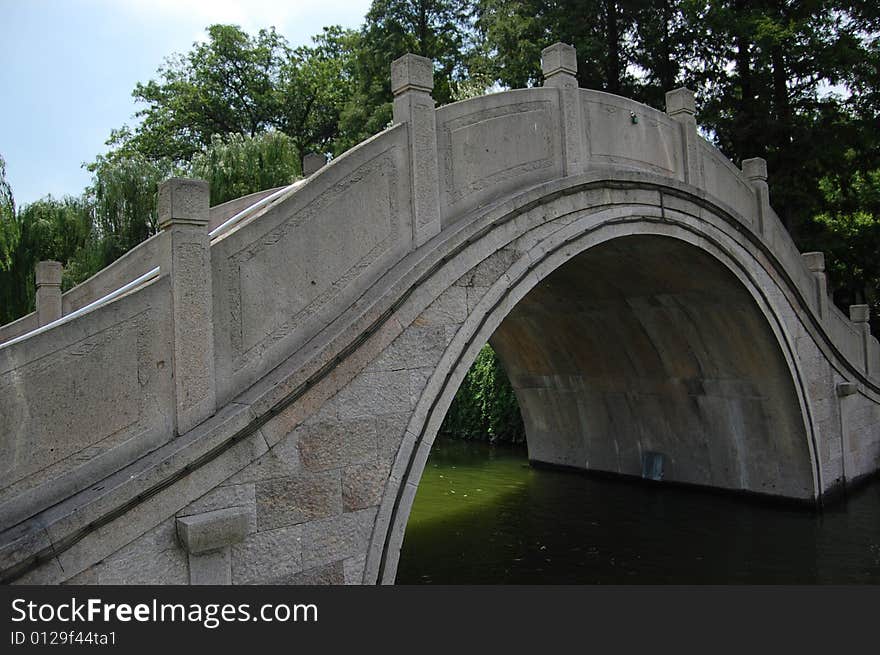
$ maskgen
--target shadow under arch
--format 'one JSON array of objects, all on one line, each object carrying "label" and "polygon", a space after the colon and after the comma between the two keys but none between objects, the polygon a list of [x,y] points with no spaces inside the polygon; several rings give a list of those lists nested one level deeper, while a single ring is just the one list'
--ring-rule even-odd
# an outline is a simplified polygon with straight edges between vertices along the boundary
[{"label": "shadow under arch", "polygon": [[377,583],[393,583],[403,534],[428,453],[455,392],[482,344],[489,340],[501,358],[515,390],[524,417],[530,460],[639,476],[644,452],[662,453],[667,480],[816,501],[822,488],[810,413],[791,338],[740,253],[732,253],[689,225],[643,216],[616,218],[587,228],[576,221],[558,234],[556,248],[540,244],[520,259],[473,310],[471,330],[462,329],[450,347],[452,361],[438,367],[435,376],[446,376],[420,419],[418,411],[407,432],[413,439],[393,502],[377,522],[371,553],[379,554]]}]

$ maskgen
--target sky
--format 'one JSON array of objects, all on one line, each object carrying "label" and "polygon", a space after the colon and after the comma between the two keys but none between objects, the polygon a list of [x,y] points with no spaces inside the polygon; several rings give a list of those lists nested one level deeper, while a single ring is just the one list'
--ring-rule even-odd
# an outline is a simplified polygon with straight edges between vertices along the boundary
[{"label": "sky", "polygon": [[130,95],[136,84],[157,78],[156,71],[170,54],[187,52],[195,41],[205,41],[205,26],[216,23],[235,23],[250,33],[272,26],[294,46],[305,44],[326,25],[360,26],[371,0],[0,0],[0,154],[6,162],[8,178],[18,207],[47,195],[78,195],[90,181],[90,174],[81,166],[105,151],[111,130],[134,122],[133,115],[140,107]]}]

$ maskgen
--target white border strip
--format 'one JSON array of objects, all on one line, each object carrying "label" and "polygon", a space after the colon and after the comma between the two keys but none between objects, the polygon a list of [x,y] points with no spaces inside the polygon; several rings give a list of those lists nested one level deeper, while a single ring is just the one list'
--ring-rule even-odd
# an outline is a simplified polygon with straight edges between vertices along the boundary
[{"label": "white border strip", "polygon": [[158,276],[161,268],[158,266],[119,288],[100,298],[58,319],[36,329],[0,344],[0,349],[13,345],[33,336],[37,335],[76,318],[112,301],[136,287],[149,281]]},{"label": "white border strip", "polygon": [[[52,322],[0,344],[0,349],[10,346],[72,320],[101,306],[115,299],[136,287],[151,280],[159,275],[160,267],[157,266],[151,270],[112,292]],[[303,178],[269,195],[244,209],[228,219],[209,233],[209,237],[213,238],[227,231],[242,220],[277,199],[281,196],[303,184],[309,178]]]},{"label": "white border strip", "polygon": [[303,178],[271,194],[242,210],[228,219],[220,225],[209,232],[209,237],[214,238],[230,229],[236,224],[253,213],[257,210],[267,205],[282,195],[304,183],[309,178]]}]

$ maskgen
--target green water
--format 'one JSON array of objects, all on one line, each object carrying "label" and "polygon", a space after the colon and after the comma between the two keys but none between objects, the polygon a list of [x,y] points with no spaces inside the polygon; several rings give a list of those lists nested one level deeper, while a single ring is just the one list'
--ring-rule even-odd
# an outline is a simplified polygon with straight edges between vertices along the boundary
[{"label": "green water", "polygon": [[529,468],[524,450],[470,442],[437,440],[428,462],[410,515],[396,579],[401,584],[568,584],[668,584],[672,583],[827,584],[880,583],[880,483],[875,481],[823,513],[695,490],[593,478],[575,473]]}]

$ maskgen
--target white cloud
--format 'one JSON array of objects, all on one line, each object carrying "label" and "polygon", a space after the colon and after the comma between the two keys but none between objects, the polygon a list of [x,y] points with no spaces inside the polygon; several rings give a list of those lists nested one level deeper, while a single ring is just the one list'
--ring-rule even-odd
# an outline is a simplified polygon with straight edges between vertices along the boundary
[{"label": "white cloud", "polygon": [[324,25],[340,24],[353,28],[361,24],[371,0],[120,0],[100,0],[110,11],[129,13],[134,20],[165,23],[172,21],[200,30],[209,24],[218,23],[238,24],[247,31],[253,32],[261,28],[273,26],[293,43],[319,32]]}]

